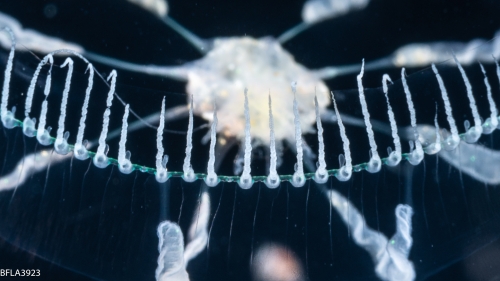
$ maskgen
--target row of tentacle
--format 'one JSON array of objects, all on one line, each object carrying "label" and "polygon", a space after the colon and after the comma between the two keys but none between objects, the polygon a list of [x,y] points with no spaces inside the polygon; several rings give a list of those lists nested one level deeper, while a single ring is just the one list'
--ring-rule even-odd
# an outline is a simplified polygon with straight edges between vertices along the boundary
[{"label": "row of tentacle", "polygon": [[[405,76],[405,68],[401,72],[401,78],[410,115],[411,124],[414,134],[413,139],[410,143],[410,152],[402,153],[401,143],[395,118],[389,100],[387,82],[393,83],[387,74],[383,75],[382,84],[388,108],[388,116],[395,150],[388,149],[388,157],[381,159],[377,151],[377,147],[363,88],[362,79],[364,72],[364,60],[361,67],[361,71],[357,78],[359,97],[370,146],[370,160],[366,163],[353,165],[350,148],[350,143],[332,92],[331,96],[343,145],[343,154],[339,155],[340,169],[327,169],[325,159],[323,131],[317,100],[314,96],[318,142],[318,166],[315,173],[304,173],[302,161],[303,156],[302,137],[297,101],[294,96],[293,106],[296,155],[295,173],[291,175],[278,175],[276,169],[277,165],[276,146],[271,95],[269,101],[270,165],[268,176],[252,176],[250,166],[252,153],[249,110],[247,92],[245,91],[244,113],[245,117],[244,165],[242,176],[221,176],[216,174],[214,168],[215,157],[214,152],[217,124],[217,110],[214,110],[210,136],[209,160],[207,166],[207,173],[195,173],[191,165],[191,158],[193,127],[193,102],[191,97],[186,143],[185,158],[182,172],[167,171],[168,156],[164,155],[163,140],[165,105],[165,99],[163,99],[156,139],[157,144],[156,169],[131,163],[131,153],[125,149],[127,133],[127,120],[129,113],[129,105],[125,105],[119,148],[118,159],[107,157],[108,147],[106,143],[111,107],[116,85],[117,74],[114,69],[108,77],[111,84],[108,94],[97,151],[95,153],[87,150],[87,142],[83,138],[88,105],[93,83],[94,69],[91,63],[81,55],[71,50],[57,50],[46,55],[40,62],[33,76],[27,93],[25,109],[25,118],[22,122],[14,117],[15,107],[8,111],[9,89],[16,41],[12,32],[8,27],[3,29],[11,35],[12,44],[5,71],[1,105],[1,120],[5,128],[22,127],[25,135],[29,137],[36,137],[39,143],[46,146],[53,144],[56,152],[63,155],[73,151],[75,158],[82,160],[92,157],[95,167],[104,168],[111,164],[118,165],[120,172],[127,174],[135,170],[154,174],[157,182],[165,182],[171,177],[182,177],[187,183],[202,178],[208,186],[215,186],[221,181],[238,182],[241,188],[249,189],[255,181],[262,181],[270,188],[277,188],[283,180],[297,187],[303,186],[307,180],[312,179],[318,183],[325,183],[331,175],[342,181],[350,180],[353,171],[365,170],[371,173],[380,171],[382,164],[395,167],[402,160],[406,160],[413,165],[417,165],[424,159],[424,153],[435,154],[443,148],[447,150],[455,150],[462,140],[469,143],[475,143],[482,134],[488,134],[496,129],[500,129],[500,120],[495,103],[492,98],[491,89],[482,66],[491,116],[482,124],[470,84],[463,68],[455,57],[455,61],[459,69],[466,87],[474,124],[463,134],[459,135],[452,113],[450,101],[443,81],[434,63],[432,69],[438,82],[450,131],[449,135],[441,141],[439,127],[435,120],[436,138],[434,143],[421,144],[418,133],[416,115],[410,91]],[[78,57],[88,64],[89,77],[79,125],[76,143],[72,145],[68,144],[69,132],[64,131],[64,126],[68,96],[73,68],[73,60],[68,57],[62,66],[68,68],[61,106],[57,134],[55,138],[50,135],[50,126],[46,128],[47,98],[50,92],[53,54],[64,53]],[[35,86],[42,67],[50,63],[44,91],[45,99],[42,104],[42,108],[37,129],[35,127],[36,119],[30,117]],[[295,95],[296,83],[292,82],[291,91]],[[497,62],[497,72],[500,79],[500,69]]]}]

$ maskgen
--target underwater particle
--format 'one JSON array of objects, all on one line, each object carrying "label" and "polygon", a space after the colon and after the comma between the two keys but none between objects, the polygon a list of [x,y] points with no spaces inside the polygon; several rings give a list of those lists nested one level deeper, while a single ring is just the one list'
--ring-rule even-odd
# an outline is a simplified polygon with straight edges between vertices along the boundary
[{"label": "underwater particle", "polygon": [[305,279],[302,266],[296,254],[290,249],[281,245],[272,243],[274,244],[265,244],[259,247],[256,252],[255,257],[252,263],[252,273],[254,281],[300,281]]},{"label": "underwater particle", "polygon": [[58,12],[58,9],[56,5],[52,3],[48,3],[44,8],[43,12],[46,18],[52,18],[56,16]]}]

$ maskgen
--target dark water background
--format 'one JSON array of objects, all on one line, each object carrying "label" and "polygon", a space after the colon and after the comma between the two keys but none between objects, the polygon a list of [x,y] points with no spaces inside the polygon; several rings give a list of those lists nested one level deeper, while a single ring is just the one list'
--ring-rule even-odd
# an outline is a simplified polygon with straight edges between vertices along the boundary
[{"label": "dark water background", "polygon": [[[137,173],[127,176],[119,174],[116,167],[98,170],[84,162],[74,160],[36,175],[13,195],[9,193],[0,194],[1,236],[0,268],[34,268],[42,270],[42,280],[153,280],[157,256],[156,224],[164,218],[179,222],[184,231],[189,227],[201,186],[201,180],[191,185],[175,178],[160,187],[150,175]],[[394,208],[399,202],[414,206],[414,244],[410,257],[415,266],[418,280],[495,280],[500,277],[498,232],[499,199],[498,186],[490,186],[473,180],[431,156],[415,169],[403,164],[395,170],[384,169],[380,174],[357,173],[350,182],[341,184],[334,178],[326,186],[338,190],[352,201],[365,216],[368,225],[390,237],[394,232]],[[270,191],[262,184],[255,184],[250,191],[243,191],[230,182],[211,189],[212,213],[220,205],[211,236],[211,249],[189,264],[190,280],[250,280],[249,256],[252,249],[271,241],[286,245],[300,256],[310,280],[377,280],[370,257],[353,243],[344,225],[324,200],[324,195],[311,183],[298,190],[285,183],[279,189]],[[357,63],[363,58],[369,61],[389,54],[398,47],[407,43],[446,40],[466,41],[475,38],[491,38],[500,26],[498,18],[499,4],[493,1],[379,1],[373,0],[365,10],[319,24],[283,45],[297,60],[308,68]],[[145,11],[123,1],[23,1],[0,1],[0,11],[13,15],[27,27],[80,44],[90,51],[137,63],[164,65],[178,65],[200,58],[200,54],[180,37]],[[171,16],[200,37],[207,38],[226,36],[277,36],[300,21],[301,1],[170,1]],[[167,106],[182,104],[186,99],[184,83],[119,70],[118,91],[141,116],[157,111],[162,97],[167,96]],[[408,70],[417,96],[417,111],[423,123],[433,121],[437,85],[430,85],[430,70]],[[19,129],[4,131],[1,148],[2,174],[11,169],[24,153],[40,149],[33,140],[23,138]],[[24,104],[23,92],[38,61],[33,55],[17,53],[16,57],[17,81],[13,81],[11,103]],[[153,166],[155,142],[153,130],[142,130],[128,141],[134,163]],[[361,116],[348,90],[356,88],[355,75],[328,80],[329,89],[338,91],[342,111]],[[367,160],[368,146],[363,129],[350,129],[352,145],[355,164]],[[172,145],[166,148],[174,171],[182,166],[184,135],[168,134]],[[206,171],[207,146],[198,144],[206,130],[195,132],[194,171]],[[365,74],[364,86],[368,88],[379,87],[381,74],[387,72],[395,79],[399,74],[399,68]],[[337,167],[341,144],[335,132],[327,161],[329,167]],[[461,99],[454,106],[460,129],[469,112],[468,104]],[[89,138],[97,136],[102,112],[89,117]],[[233,148],[226,157],[218,174],[232,174],[232,160],[237,150]],[[497,131],[493,136],[483,137],[480,143],[499,150],[499,136]],[[111,109],[116,113],[110,127],[119,127],[123,106],[118,104]],[[466,69],[481,90],[482,77],[477,67]],[[166,125],[171,130],[185,130],[186,119]],[[499,105],[498,85],[491,65],[488,69]],[[444,71],[445,81],[461,81],[457,73]],[[253,167],[258,175],[267,173],[262,159]],[[375,119],[386,120],[386,111],[377,110],[371,114]],[[77,72],[83,79],[73,87],[86,87],[82,66]],[[382,151],[392,142],[390,138],[380,137]],[[294,155],[286,150],[284,163],[294,163]],[[110,73],[109,67],[97,63],[95,67],[104,74]],[[373,98],[368,105],[385,106],[384,100]],[[285,164],[279,174],[290,174],[293,166]],[[80,100],[69,106],[79,114]],[[103,99],[107,88],[103,87],[95,99]],[[110,143],[112,157],[117,148],[116,141]],[[315,150],[314,136],[305,136]],[[401,125],[409,125],[408,116],[402,118]],[[35,101],[33,116],[38,116],[37,106]],[[404,102],[393,107],[406,109]],[[202,119],[196,119],[195,125],[203,125]],[[337,132],[336,125],[325,126]],[[7,53],[2,51],[3,61]]]}]

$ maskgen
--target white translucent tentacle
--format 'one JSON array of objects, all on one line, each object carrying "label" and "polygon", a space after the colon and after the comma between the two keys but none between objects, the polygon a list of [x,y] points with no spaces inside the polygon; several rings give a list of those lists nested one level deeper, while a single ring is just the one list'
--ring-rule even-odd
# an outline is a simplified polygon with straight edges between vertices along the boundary
[{"label": "white translucent tentacle", "polygon": [[297,162],[295,168],[295,173],[294,173],[291,181],[292,185],[296,187],[302,187],[305,183],[305,177],[303,169],[303,157],[302,136],[300,118],[298,110],[298,104],[296,98],[296,82],[292,82],[292,90],[294,95],[293,108],[294,117],[295,135],[297,155]]},{"label": "white translucent tentacle", "polygon": [[367,133],[369,141],[370,147],[371,156],[369,162],[367,163],[366,170],[371,173],[375,173],[380,171],[382,163],[377,150],[377,145],[374,138],[374,134],[370,120],[370,115],[366,101],[364,93],[364,89],[362,83],[362,79],[364,72],[364,60],[363,58],[361,70],[357,78],[359,97],[362,109],[362,113],[363,115]]},{"label": "white translucent tentacle", "polygon": [[[424,157],[424,153],[421,144],[419,140],[419,134],[417,128],[416,114],[410,91],[407,82],[405,72],[405,68],[402,68],[401,73],[401,77],[406,98],[410,115],[411,126],[412,126],[414,133],[414,140],[410,142],[410,146],[411,150],[408,157],[408,162],[413,165],[418,165],[422,161]],[[416,147],[413,149],[413,145]]]},{"label": "white translucent tentacle", "polygon": [[474,121],[474,126],[470,128],[466,128],[467,132],[464,135],[464,140],[469,143],[474,143],[478,140],[482,133],[483,129],[480,115],[479,114],[474,96],[472,92],[472,87],[468,78],[463,68],[454,53],[453,55],[454,60],[458,67],[465,84],[469,101],[469,103],[472,113]]},{"label": "white translucent tentacle", "polygon": [[15,52],[16,44],[16,40],[12,31],[9,27],[4,27],[1,31],[6,31],[10,37],[10,44],[11,42],[10,50],[4,74],[4,78],[2,90],[2,94],[0,110],[0,114],[2,122],[5,128],[12,128],[16,126],[15,117],[14,119],[15,106],[12,111],[7,110],[8,105],[10,88],[10,83],[13,65],[13,61]]},{"label": "white translucent tentacle", "polygon": [[460,138],[458,134],[458,131],[455,120],[452,114],[452,109],[447,92],[446,87],[445,89],[444,83],[435,65],[432,63],[432,68],[438,82],[440,88],[442,99],[444,103],[445,108],[445,112],[447,116],[447,120],[450,127],[451,135],[446,138],[444,142],[444,148],[447,150],[452,150],[456,148],[460,143]]},{"label": "white translucent tentacle", "polygon": [[498,111],[494,99],[493,101],[492,93],[492,89],[487,76],[484,68],[482,64],[480,64],[480,67],[484,76],[484,81],[487,91],[487,97],[490,109],[490,116],[485,122],[483,126],[483,134],[489,134],[493,132],[497,127],[499,123],[497,116],[498,116]]},{"label": "white translucent tentacle", "polygon": [[209,159],[207,167],[207,175],[205,179],[204,179],[206,184],[211,187],[215,187],[219,182],[220,181],[215,172],[215,166],[214,168],[215,160],[215,155],[216,133],[218,120],[217,117],[217,110],[215,102],[214,101],[214,106],[213,119],[211,127],[210,138]]},{"label": "white translucent tentacle", "polygon": [[122,121],[122,126],[120,139],[119,144],[118,161],[118,165],[119,169],[122,173],[127,174],[131,173],[133,170],[133,166],[130,160],[131,155],[130,151],[126,151],[127,132],[128,124],[129,108],[129,104],[125,105],[125,109]]},{"label": "white translucent tentacle", "polygon": [[23,132],[26,136],[30,137],[34,137],[36,134],[35,124],[36,120],[29,117],[31,110],[32,104],[36,83],[42,67],[48,63],[53,64],[53,58],[52,54],[47,54],[40,62],[37,67],[31,81],[27,92],[25,104],[25,118],[23,122]]},{"label": "white translucent tentacle", "polygon": [[251,173],[251,166],[250,168],[252,148],[251,144],[250,123],[250,120],[247,89],[245,89],[244,94],[245,98],[244,103],[245,127],[245,144],[244,161],[244,165],[243,172],[239,180],[239,186],[244,189],[250,189],[253,184]]},{"label": "white translucent tentacle", "polygon": [[187,182],[192,182],[196,180],[196,176],[192,168],[191,161],[192,140],[193,128],[193,98],[191,95],[190,97],[189,115],[188,128],[186,138],[186,144],[185,157],[183,167],[183,179]]},{"label": "white translucent tentacle", "polygon": [[68,70],[65,83],[61,105],[60,114],[58,124],[58,128],[56,136],[56,140],[54,145],[56,153],[63,154],[67,154],[69,150],[69,146],[67,140],[69,136],[69,132],[64,132],[65,127],[66,111],[67,102],[70,88],[71,84],[71,79],[73,71],[73,61],[71,58],[67,58],[61,67],[62,68],[68,65]]},{"label": "white translucent tentacle", "polygon": [[[345,128],[344,126],[339,112],[337,106],[333,92],[331,92],[332,99],[340,131],[341,138],[343,143],[343,147],[344,155],[340,156],[339,155],[339,159],[343,159],[346,163],[340,163],[341,165],[335,176],[336,176],[338,180],[342,181],[346,181],[350,179],[352,175],[352,160],[350,148],[350,142],[346,134]],[[344,161],[339,161],[342,162]]]},{"label": "white translucent tentacle", "polygon": [[104,168],[108,166],[109,163],[108,158],[106,155],[107,153],[108,147],[105,141],[106,141],[109,123],[109,117],[111,113],[110,109],[114,95],[116,84],[116,80],[117,74],[114,69],[107,78],[108,82],[111,78],[111,85],[110,89],[108,93],[106,104],[107,108],[106,109],[103,116],[103,125],[99,139],[99,145],[95,156],[93,159],[94,165],[100,168]]},{"label": "white translucent tentacle", "polygon": [[162,183],[168,180],[168,176],[167,170],[166,165],[168,161],[168,155],[164,155],[163,140],[163,135],[165,119],[165,96],[162,101],[159,124],[157,131],[157,136],[156,141],[157,145],[156,164],[156,168],[155,177],[158,182]]},{"label": "white translucent tentacle", "polygon": [[[500,66],[498,62],[494,56],[493,57],[495,61],[496,67],[496,71],[499,82],[500,80]],[[497,117],[498,122],[497,120],[498,126],[497,124],[497,129],[500,129],[500,115],[498,116]]]},{"label": "white translucent tentacle", "polygon": [[74,154],[76,158],[80,160],[86,160],[89,156],[87,149],[83,144],[83,140],[84,132],[86,125],[85,123],[88,111],[87,109],[89,104],[90,94],[93,87],[94,68],[92,64],[88,62],[87,69],[89,72],[88,84],[86,90],[84,101],[82,108],[82,111],[78,129],[77,138],[74,149]]},{"label": "white translucent tentacle", "polygon": [[318,162],[319,164],[315,173],[314,180],[318,183],[325,183],[328,179],[328,173],[326,169],[325,154],[325,147],[323,137],[323,131],[324,131],[322,126],[318,103],[317,97],[316,95],[314,99],[315,105],[316,121],[318,132],[317,131],[318,137]]},{"label": "white translucent tentacle", "polygon": [[276,140],[275,138],[274,123],[272,109],[272,103],[270,93],[268,97],[269,115],[270,140],[270,163],[269,174],[266,180],[266,184],[268,188],[277,188],[281,182],[276,169],[277,165]]},{"label": "white translucent tentacle", "polygon": [[390,166],[395,166],[399,164],[402,158],[402,151],[400,138],[398,134],[397,125],[392,107],[391,107],[388,95],[388,89],[387,82],[393,83],[388,74],[384,74],[382,79],[383,89],[385,96],[388,108],[388,115],[390,123],[391,131],[395,148],[395,151],[390,152],[387,159],[386,164]]},{"label": "white translucent tentacle", "polygon": [[48,73],[44,89],[44,100],[42,103],[42,107],[40,115],[39,122],[37,130],[36,137],[39,143],[43,145],[50,145],[52,142],[50,134],[51,128],[50,126],[45,129],[48,107],[48,101],[47,99],[50,93],[51,85],[52,81],[52,72],[53,60],[49,59],[50,63],[50,67]]},{"label": "white translucent tentacle", "polygon": [[188,281],[189,279],[184,258],[184,239],[183,234],[180,228],[176,223],[168,221],[164,221],[157,227],[157,235],[159,239],[158,249],[159,253],[157,261],[158,264],[156,270],[155,275],[156,281]]}]

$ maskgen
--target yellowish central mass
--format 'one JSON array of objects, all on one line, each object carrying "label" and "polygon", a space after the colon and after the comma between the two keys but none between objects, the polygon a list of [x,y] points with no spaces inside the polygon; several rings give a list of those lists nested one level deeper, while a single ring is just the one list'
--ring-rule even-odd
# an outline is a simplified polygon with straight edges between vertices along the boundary
[{"label": "yellowish central mass", "polygon": [[296,96],[299,107],[302,133],[314,132],[313,125],[315,121],[314,96],[317,95],[320,110],[326,107],[330,104],[329,90],[322,80],[313,75],[308,69],[297,63],[294,59],[278,42],[271,38],[256,39],[248,37],[214,39],[214,48],[203,58],[194,62],[189,72],[187,90],[194,98],[194,112],[207,120],[212,121],[213,103],[215,99],[219,121],[218,132],[227,137],[235,137],[241,140],[244,136],[245,119],[243,111],[244,103],[244,88],[248,89],[249,106],[252,138],[260,140],[264,145],[268,145],[270,140],[268,95],[271,95],[275,128],[275,136],[277,141],[294,141],[293,93],[291,89],[291,82],[297,82]]}]

